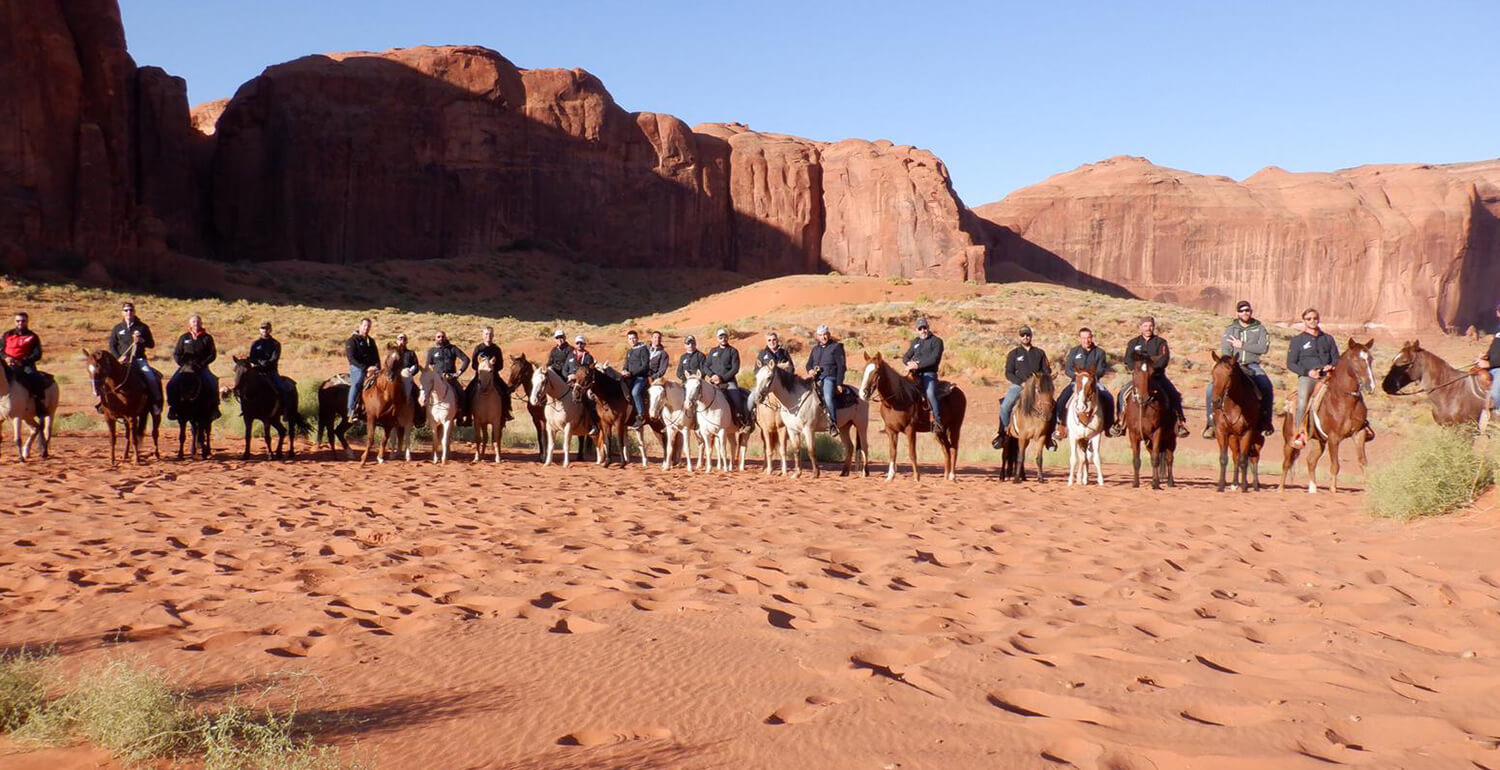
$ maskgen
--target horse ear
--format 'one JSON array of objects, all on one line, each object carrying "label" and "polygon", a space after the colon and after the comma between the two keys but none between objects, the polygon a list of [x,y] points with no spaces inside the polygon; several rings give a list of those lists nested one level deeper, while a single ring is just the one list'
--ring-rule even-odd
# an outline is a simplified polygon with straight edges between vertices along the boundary
[{"label": "horse ear", "polygon": [[83,354],[86,359],[92,357],[92,354],[90,350],[86,348],[80,348]]},{"label": "horse ear", "polygon": [[1375,339],[1371,337],[1362,345],[1368,350],[1373,350],[1375,343]]},{"label": "horse ear", "polygon": [[1351,337],[1346,339],[1346,349],[1351,348],[1358,346],[1354,338]]},{"label": "horse ear", "polygon": [[1217,351],[1210,350],[1210,354],[1212,361],[1216,364],[1220,361],[1220,357]]},{"label": "horse ear", "polygon": [[862,355],[864,359],[867,363],[871,361],[871,354],[867,351],[862,351]]}]

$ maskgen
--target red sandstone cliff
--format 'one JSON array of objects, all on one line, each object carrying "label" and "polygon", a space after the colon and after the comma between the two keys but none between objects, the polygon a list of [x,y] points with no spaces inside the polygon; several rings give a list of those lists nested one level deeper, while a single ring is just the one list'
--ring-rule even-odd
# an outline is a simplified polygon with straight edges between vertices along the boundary
[{"label": "red sandstone cliff", "polygon": [[1140,158],[1118,157],[1061,174],[975,211],[995,226],[990,273],[1000,275],[1012,264],[1046,277],[1082,285],[1114,284],[1142,297],[1227,311],[1238,297],[1256,301],[1258,314],[1272,320],[1294,320],[1303,308],[1316,305],[1328,320],[1347,323],[1375,322],[1401,328],[1439,325],[1448,330],[1492,323],[1492,307],[1500,292],[1500,161],[1440,166],[1416,165],[1367,166],[1329,173],[1291,173],[1270,167],[1241,182],[1162,168]]}]

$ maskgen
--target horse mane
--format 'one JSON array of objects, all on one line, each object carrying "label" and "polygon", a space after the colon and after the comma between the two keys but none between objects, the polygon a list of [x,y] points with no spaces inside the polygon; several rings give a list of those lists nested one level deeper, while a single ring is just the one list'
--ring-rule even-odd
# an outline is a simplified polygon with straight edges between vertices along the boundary
[{"label": "horse mane", "polygon": [[806,388],[807,382],[805,379],[798,376],[790,370],[779,366],[772,366],[772,376],[776,378],[781,386],[789,391],[799,384]]},{"label": "horse mane", "polygon": [[877,353],[871,358],[877,365],[877,375],[887,390],[883,396],[891,407],[901,410],[912,408],[924,396],[917,382],[902,376]]},{"label": "horse mane", "polygon": [[1053,382],[1050,371],[1041,371],[1034,373],[1028,380],[1028,384],[1033,387],[1023,387],[1018,405],[1023,412],[1032,413],[1036,411],[1036,400],[1042,395],[1053,396]]}]

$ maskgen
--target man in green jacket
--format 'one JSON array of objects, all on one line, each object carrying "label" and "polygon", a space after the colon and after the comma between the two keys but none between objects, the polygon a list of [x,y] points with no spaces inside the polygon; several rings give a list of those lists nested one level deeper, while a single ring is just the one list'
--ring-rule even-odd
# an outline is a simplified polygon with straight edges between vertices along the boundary
[{"label": "man in green jacket", "polygon": [[[1273,384],[1260,365],[1261,357],[1269,351],[1269,331],[1259,320],[1254,318],[1251,303],[1242,299],[1236,306],[1236,317],[1226,328],[1222,337],[1220,355],[1234,357],[1259,390],[1261,399],[1261,432],[1268,437],[1273,434]],[[1204,438],[1214,438],[1212,380],[1206,386],[1206,408],[1207,424],[1203,434]]]}]

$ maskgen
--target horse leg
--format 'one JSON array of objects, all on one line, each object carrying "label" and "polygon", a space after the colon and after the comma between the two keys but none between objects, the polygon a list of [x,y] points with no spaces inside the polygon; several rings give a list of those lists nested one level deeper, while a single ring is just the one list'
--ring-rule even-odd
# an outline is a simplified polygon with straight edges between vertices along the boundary
[{"label": "horse leg", "polygon": [[[1043,471],[1043,461],[1045,453],[1045,442],[1038,439],[1038,452],[1036,456],[1037,472],[1036,482],[1040,484],[1045,483]],[[1086,480],[1086,472],[1083,480]]]},{"label": "horse leg", "polygon": [[[1293,436],[1288,431],[1284,431],[1283,466],[1283,474],[1277,491],[1284,491],[1287,483],[1293,476],[1294,464],[1300,454],[1299,450],[1292,445]],[[1307,444],[1311,444],[1315,439],[1309,436]]]},{"label": "horse leg", "polygon": [[861,478],[868,478],[869,474],[869,448],[868,421],[861,425],[856,425],[856,431],[857,447],[861,457]]},{"label": "horse leg", "polygon": [[1102,465],[1100,453],[1101,434],[1097,433],[1089,439],[1089,456],[1094,466],[1098,486],[1104,486],[1104,481],[1102,471]]},{"label": "horse leg", "polygon": [[[1141,451],[1141,439],[1132,435],[1131,440],[1132,445],[1133,487],[1138,489],[1140,485]],[[1155,458],[1153,453],[1152,461],[1153,465],[1153,489],[1159,489],[1155,472]]]},{"label": "horse leg", "polygon": [[275,421],[275,427],[278,433],[277,450],[278,456],[283,456],[282,451],[283,441],[285,441],[287,448],[284,457],[292,460],[295,437],[289,418],[284,426],[280,420]]},{"label": "horse leg", "polygon": [[847,424],[840,429],[839,433],[842,443],[845,456],[844,465],[840,474],[841,478],[849,476],[854,462],[855,442],[851,441],[850,434],[852,425]]},{"label": "horse leg", "polygon": [[897,433],[887,428],[886,432],[889,441],[888,472],[886,478],[887,483],[893,479],[896,472],[897,448]]},{"label": "horse leg", "polygon": [[920,470],[918,461],[917,446],[917,436],[916,431],[913,427],[908,426],[907,432],[909,459],[911,463],[913,476],[913,481],[920,481]]},{"label": "horse leg", "polygon": [[1217,486],[1217,491],[1223,493],[1225,486],[1225,478],[1227,470],[1229,455],[1228,443],[1222,433],[1219,437],[1219,446],[1220,454],[1219,458],[1220,474]]},{"label": "horse leg", "polygon": [[1329,457],[1332,479],[1331,477],[1330,492],[1334,493],[1338,493],[1338,478],[1340,471],[1340,464],[1339,449],[1341,441],[1341,437],[1335,435],[1330,437],[1329,444],[1327,450]]},{"label": "horse leg", "polygon": [[[160,423],[161,419],[159,414],[152,414],[151,418],[153,448],[154,458],[160,461],[159,435]],[[141,424],[141,432],[144,433],[145,423],[145,419],[143,416]],[[139,450],[137,447],[137,456],[139,456]]]},{"label": "horse leg", "polygon": [[367,464],[377,429],[375,425],[371,421],[366,438],[366,445],[361,455],[360,466]]},{"label": "horse leg", "polygon": [[1317,465],[1326,448],[1325,443],[1315,437],[1310,437],[1306,446],[1306,458],[1309,480],[1307,492],[1311,494],[1317,492]]},{"label": "horse leg", "polygon": [[[816,453],[816,443],[813,428],[810,423],[805,423],[803,427],[803,435],[807,443],[809,460],[812,471],[813,478],[816,479],[820,477],[820,470]],[[842,475],[847,475],[847,471]]]}]

